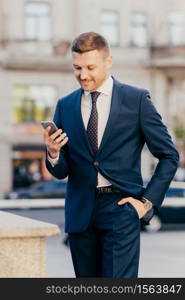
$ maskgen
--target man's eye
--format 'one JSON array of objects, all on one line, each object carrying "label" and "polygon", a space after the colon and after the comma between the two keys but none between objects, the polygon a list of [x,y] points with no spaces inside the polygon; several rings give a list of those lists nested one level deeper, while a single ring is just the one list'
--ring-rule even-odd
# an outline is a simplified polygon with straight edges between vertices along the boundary
[{"label": "man's eye", "polygon": [[94,69],[94,67],[90,67],[87,69],[92,70]]}]

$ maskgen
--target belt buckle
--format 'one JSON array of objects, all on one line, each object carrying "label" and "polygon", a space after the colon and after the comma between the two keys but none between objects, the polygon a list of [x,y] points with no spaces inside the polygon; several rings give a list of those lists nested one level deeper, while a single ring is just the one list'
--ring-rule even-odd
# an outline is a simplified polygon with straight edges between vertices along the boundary
[{"label": "belt buckle", "polygon": [[97,193],[102,194],[103,192],[103,188],[102,187],[98,187],[97,189]]},{"label": "belt buckle", "polygon": [[112,193],[112,188],[110,187],[106,188],[108,189],[108,193]]},{"label": "belt buckle", "polygon": [[97,192],[101,194],[108,193],[106,194],[112,193],[112,188],[110,187],[99,187],[98,189],[97,187]]},{"label": "belt buckle", "polygon": [[105,187],[104,189],[105,193],[109,193],[108,194],[112,192],[112,191],[111,187]]}]

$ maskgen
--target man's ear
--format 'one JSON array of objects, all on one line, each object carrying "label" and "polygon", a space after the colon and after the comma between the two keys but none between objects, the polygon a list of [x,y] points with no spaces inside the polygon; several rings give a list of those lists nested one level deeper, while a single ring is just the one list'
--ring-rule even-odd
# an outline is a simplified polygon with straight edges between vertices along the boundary
[{"label": "man's ear", "polygon": [[106,59],[107,67],[110,68],[112,67],[113,62],[113,58],[110,54]]}]

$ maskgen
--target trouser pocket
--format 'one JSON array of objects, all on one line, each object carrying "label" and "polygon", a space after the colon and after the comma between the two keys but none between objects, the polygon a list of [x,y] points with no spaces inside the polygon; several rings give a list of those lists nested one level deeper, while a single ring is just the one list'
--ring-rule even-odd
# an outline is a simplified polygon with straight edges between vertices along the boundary
[{"label": "trouser pocket", "polygon": [[130,202],[126,202],[125,205],[125,206],[127,209],[130,215],[133,216],[137,217],[139,220],[139,216],[138,213],[136,209]]}]

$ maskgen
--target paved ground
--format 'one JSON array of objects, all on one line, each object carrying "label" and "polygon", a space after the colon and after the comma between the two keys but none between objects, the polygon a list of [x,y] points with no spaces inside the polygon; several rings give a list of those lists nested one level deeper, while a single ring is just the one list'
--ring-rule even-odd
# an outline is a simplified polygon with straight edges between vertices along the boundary
[{"label": "paved ground", "polygon": [[[156,233],[149,233],[141,232],[141,255],[139,277],[181,277],[185,278],[185,226],[178,227],[176,226],[168,226],[163,231]],[[48,238],[47,241],[47,277],[74,277],[74,275],[71,258],[70,251],[63,243],[64,234],[63,230],[64,224],[64,219],[63,208],[53,209],[35,209],[13,210],[9,210],[9,212],[36,219],[57,224],[58,224],[62,232],[61,235]]]}]

